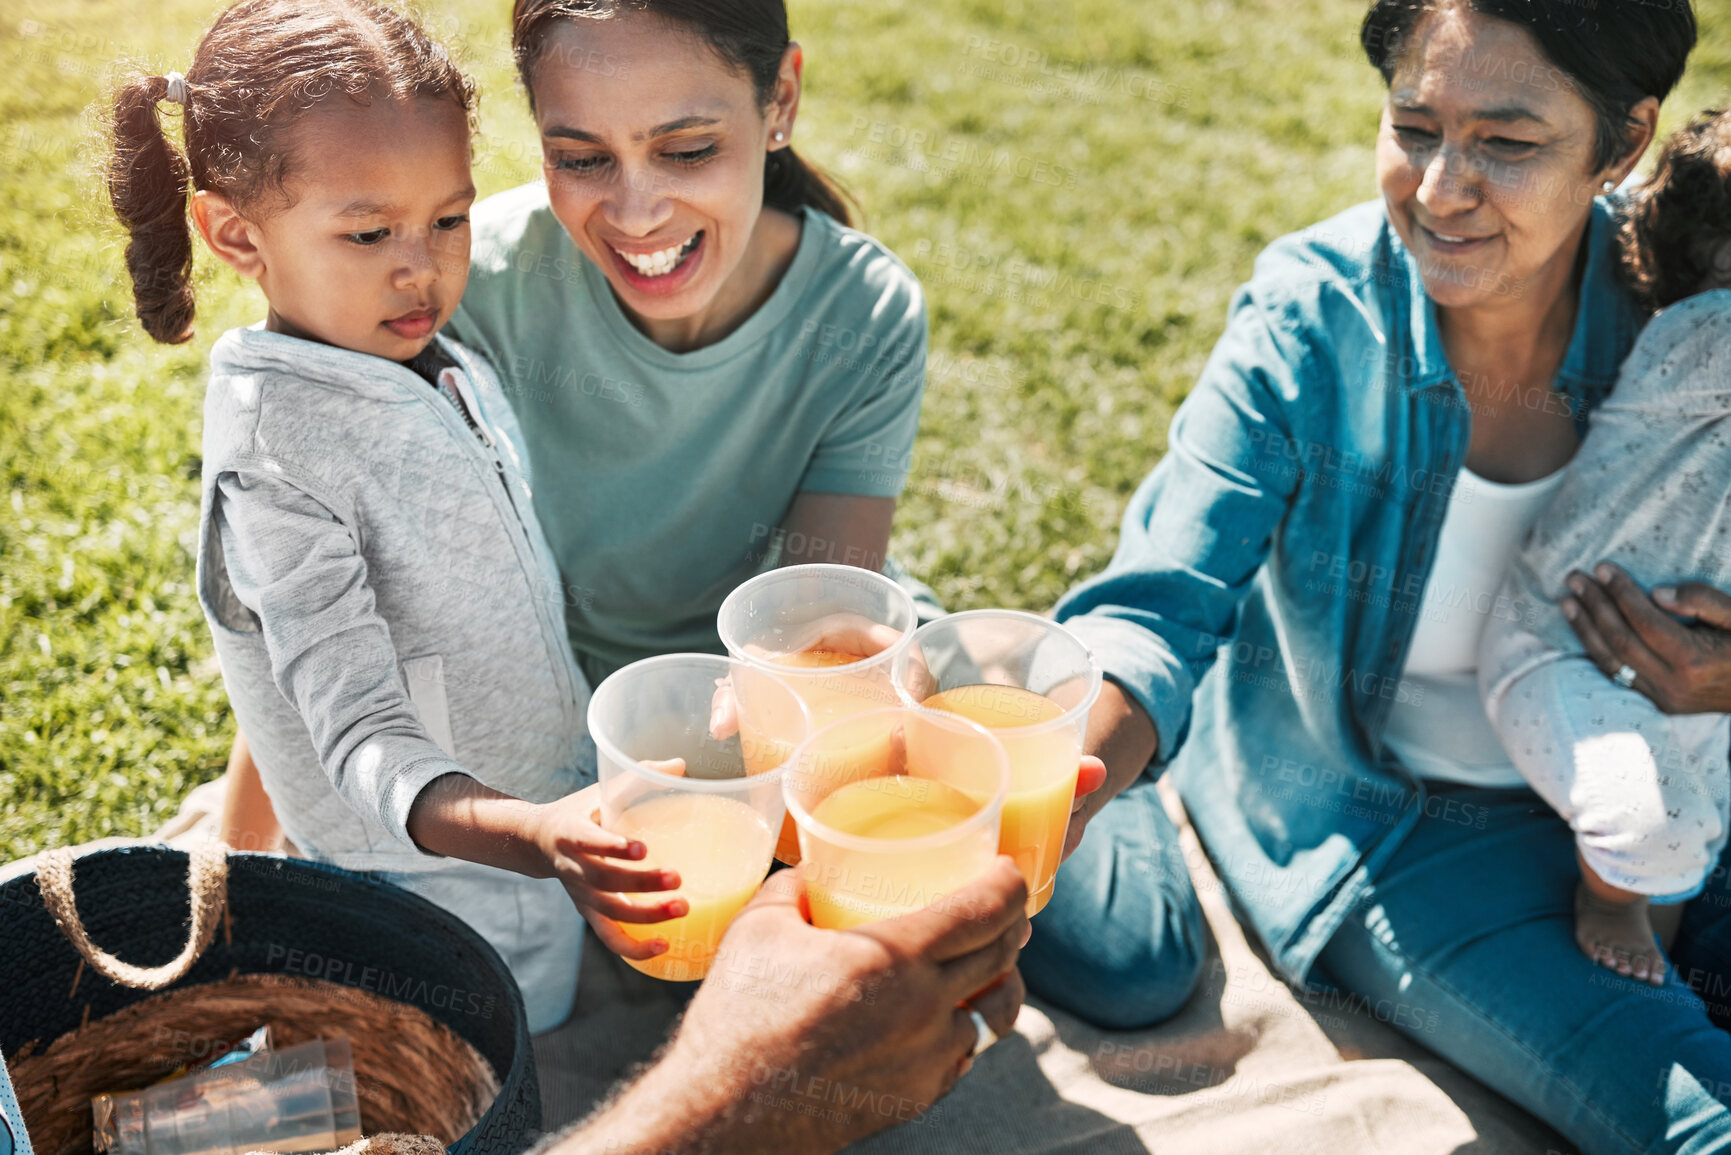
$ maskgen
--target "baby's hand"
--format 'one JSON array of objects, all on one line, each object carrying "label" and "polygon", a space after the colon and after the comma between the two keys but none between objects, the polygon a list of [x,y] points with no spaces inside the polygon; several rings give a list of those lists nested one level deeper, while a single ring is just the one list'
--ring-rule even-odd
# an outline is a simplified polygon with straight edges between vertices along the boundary
[{"label": "baby's hand", "polygon": [[[536,841],[575,905],[603,943],[621,957],[643,960],[665,952],[669,944],[659,937],[638,942],[627,936],[617,923],[656,923],[685,915],[690,908],[685,899],[667,893],[682,885],[678,872],[628,864],[643,859],[648,851],[643,843],[602,829],[599,812],[600,786],[594,785],[542,808]],[[632,902],[628,894],[662,892],[653,900]]]}]

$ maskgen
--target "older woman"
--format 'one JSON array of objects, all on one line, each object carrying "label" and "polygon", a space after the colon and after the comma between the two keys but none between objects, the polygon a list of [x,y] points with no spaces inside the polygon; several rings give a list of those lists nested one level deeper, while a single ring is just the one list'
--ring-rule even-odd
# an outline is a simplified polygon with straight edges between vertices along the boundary
[{"label": "older woman", "polygon": [[[1613,190],[1638,163],[1695,39],[1687,3],[1578,5],[1567,0],[1377,0],[1363,25],[1363,45],[1389,85],[1376,156],[1382,197],[1271,246],[1233,303],[1226,333],[1171,429],[1169,451],[1131,503],[1111,568],[1067,597],[1059,614],[1097,649],[1113,683],[1092,720],[1090,742],[1111,775],[1077,819],[1099,812],[1024,953],[1023,974],[1037,995],[1089,990],[1099,1017],[1116,1024],[1159,1018],[1196,969],[1192,896],[1171,850],[1146,841],[1170,834],[1143,767],[1169,764],[1196,827],[1249,922],[1289,981],[1329,978],[1362,996],[1373,1012],[1538,1114],[1590,1152],[1706,1150],[1731,1141],[1731,1041],[1689,985],[1720,992],[1731,973],[1724,871],[1689,913],[1675,949],[1681,976],[1659,991],[1595,967],[1572,942],[1573,846],[1570,829],[1525,787],[1491,733],[1473,687],[1476,646],[1509,559],[1570,459],[1644,321],[1615,275]],[[1574,619],[1594,626],[1608,671],[1643,628],[1675,656],[1697,638],[1613,580],[1610,591],[1581,581]],[[1641,656],[1645,682],[1688,708],[1725,710],[1727,661],[1715,642],[1663,667]],[[1704,621],[1722,601],[1691,590]]]}]

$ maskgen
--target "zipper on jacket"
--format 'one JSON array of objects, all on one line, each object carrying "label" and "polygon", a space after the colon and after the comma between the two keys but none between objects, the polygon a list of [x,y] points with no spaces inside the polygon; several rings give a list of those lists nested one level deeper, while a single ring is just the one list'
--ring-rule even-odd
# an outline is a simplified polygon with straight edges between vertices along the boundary
[{"label": "zipper on jacket", "polygon": [[[529,544],[529,531],[523,510],[515,498],[496,442],[482,415],[481,408],[472,388],[463,355],[457,354],[458,364],[452,367],[449,391],[439,389],[449,399],[485,447],[510,508],[518,523],[520,563],[533,587],[539,583],[541,575],[533,563],[535,552]],[[574,659],[569,653],[569,641],[558,622],[549,621],[541,598],[537,598],[536,612],[550,641],[552,663],[564,680],[567,700],[577,710],[577,681],[573,673]],[[531,509],[527,516],[536,516]]]},{"label": "zipper on jacket", "polygon": [[481,420],[477,403],[461,367],[451,366],[440,373],[440,391],[459,412],[469,427],[489,449],[494,448],[495,443],[490,431]]},{"label": "zipper on jacket", "polygon": [[449,389],[440,389],[462,415],[471,429],[488,449],[496,476],[504,488],[514,513],[521,519],[522,515],[511,489],[507,475],[494,438],[482,418],[479,405],[462,367],[451,367],[441,374],[441,382],[448,382]]}]

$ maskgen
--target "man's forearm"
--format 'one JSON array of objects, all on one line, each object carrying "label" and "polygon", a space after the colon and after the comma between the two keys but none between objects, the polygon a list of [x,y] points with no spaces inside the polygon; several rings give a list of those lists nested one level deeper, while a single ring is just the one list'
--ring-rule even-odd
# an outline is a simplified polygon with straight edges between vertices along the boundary
[{"label": "man's forearm", "polygon": [[716,1062],[703,1063],[677,1041],[633,1084],[588,1119],[541,1149],[536,1155],[821,1155],[827,1149],[799,1144],[793,1136],[772,1134],[775,1128],[751,1125],[748,1080],[717,1076]]}]

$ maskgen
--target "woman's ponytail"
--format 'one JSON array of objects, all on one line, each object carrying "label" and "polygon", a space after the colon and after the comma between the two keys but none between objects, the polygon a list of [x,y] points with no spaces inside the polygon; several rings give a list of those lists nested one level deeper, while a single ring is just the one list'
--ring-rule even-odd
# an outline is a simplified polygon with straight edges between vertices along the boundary
[{"label": "woman's ponytail", "polygon": [[804,161],[790,146],[766,153],[764,188],[764,205],[795,214],[801,207],[810,207],[820,210],[845,226],[853,226],[853,221],[849,206],[850,197],[835,181],[820,169]]},{"label": "woman's ponytail", "polygon": [[126,83],[116,96],[113,126],[113,152],[108,166],[107,187],[114,210],[130,236],[124,256],[132,281],[137,315],[147,333],[159,343],[183,343],[191,338],[195,304],[192,290],[193,242],[187,215],[191,176],[187,161],[165,136],[156,106],[168,95],[168,81],[162,77],[138,77]]}]

